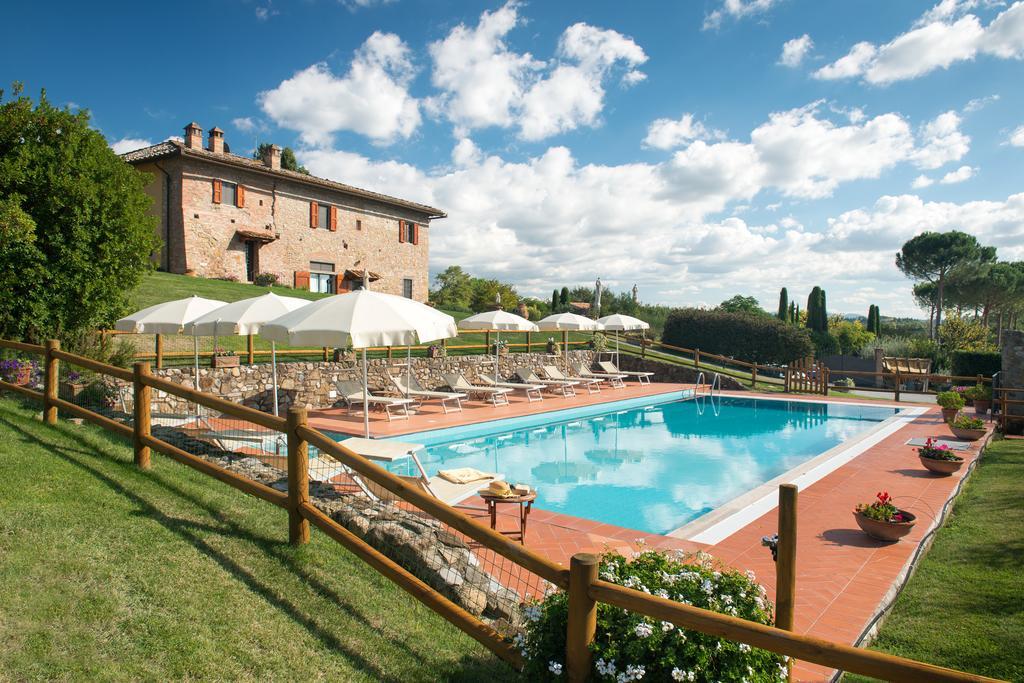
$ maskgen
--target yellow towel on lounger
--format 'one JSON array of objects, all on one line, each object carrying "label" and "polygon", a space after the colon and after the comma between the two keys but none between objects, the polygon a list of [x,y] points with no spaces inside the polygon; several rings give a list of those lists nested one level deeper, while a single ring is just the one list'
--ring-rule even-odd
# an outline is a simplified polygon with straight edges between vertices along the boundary
[{"label": "yellow towel on lounger", "polygon": [[457,484],[465,484],[476,481],[493,478],[493,476],[473,468],[466,467],[447,470],[438,470],[438,476],[447,481]]}]

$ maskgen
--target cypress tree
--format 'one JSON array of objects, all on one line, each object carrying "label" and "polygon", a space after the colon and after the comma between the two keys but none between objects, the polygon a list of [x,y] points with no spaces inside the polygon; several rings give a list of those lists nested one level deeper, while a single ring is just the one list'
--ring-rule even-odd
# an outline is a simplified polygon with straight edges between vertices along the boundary
[{"label": "cypress tree", "polygon": [[783,287],[780,292],[780,296],[778,310],[778,318],[783,321],[786,321],[789,311],[788,293],[786,287]]},{"label": "cypress tree", "polygon": [[559,305],[559,293],[557,289],[554,289],[552,293],[551,306],[551,312],[556,313]]},{"label": "cypress tree", "polygon": [[560,303],[563,308],[567,308],[569,303],[569,291],[568,287],[562,287],[560,295]]},{"label": "cypress tree", "polygon": [[813,330],[817,330],[818,320],[819,320],[818,309],[820,299],[819,296],[821,291],[820,287],[815,286],[810,293],[808,297],[806,309],[806,327]]},{"label": "cypress tree", "polygon": [[826,293],[824,289],[820,289],[819,292],[818,316],[817,329],[820,332],[826,332],[828,329],[828,320],[826,300]]},{"label": "cypress tree", "polygon": [[798,320],[798,308],[795,302],[790,302],[788,315],[790,315],[788,319],[790,323],[796,323]]}]

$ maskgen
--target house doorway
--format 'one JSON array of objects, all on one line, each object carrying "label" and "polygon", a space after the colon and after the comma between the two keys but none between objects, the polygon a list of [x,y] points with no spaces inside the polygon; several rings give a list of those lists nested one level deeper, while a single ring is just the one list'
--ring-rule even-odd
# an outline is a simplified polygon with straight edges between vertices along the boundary
[{"label": "house doorway", "polygon": [[254,282],[257,274],[259,273],[259,243],[253,240],[248,240],[244,242],[245,250],[245,257],[246,279],[250,282]]}]

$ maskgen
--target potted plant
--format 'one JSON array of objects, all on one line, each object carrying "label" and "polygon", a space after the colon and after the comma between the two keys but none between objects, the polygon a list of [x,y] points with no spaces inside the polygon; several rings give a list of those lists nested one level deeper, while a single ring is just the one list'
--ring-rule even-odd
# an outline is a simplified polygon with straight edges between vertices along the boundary
[{"label": "potted plant", "polygon": [[938,394],[936,398],[937,403],[942,409],[942,415],[944,420],[948,423],[952,421],[960,410],[964,407],[964,397],[958,391],[945,391]]},{"label": "potted plant", "polygon": [[503,356],[509,353],[508,341],[503,339],[491,343],[490,349],[489,353]]},{"label": "potted plant", "polygon": [[986,433],[984,422],[981,418],[972,418],[965,415],[959,415],[950,425],[951,431],[959,438],[971,441],[977,440],[983,437]]},{"label": "potted plant", "polygon": [[973,400],[974,410],[977,415],[986,415],[991,407],[992,395],[992,389],[985,385],[979,384],[968,389],[965,393],[965,397]]},{"label": "potted plant", "polygon": [[889,493],[885,491],[876,494],[876,500],[869,504],[861,503],[857,505],[854,511],[855,519],[862,530],[871,537],[879,540],[893,542],[909,534],[916,522],[916,516],[895,506]]},{"label": "potted plant", "polygon": [[32,378],[33,364],[31,361],[16,359],[7,359],[0,362],[0,379],[11,384],[19,386],[25,386],[29,384]]},{"label": "potted plant", "polygon": [[973,406],[973,399],[968,394],[968,392],[971,387],[964,385],[959,385],[951,388],[951,390],[961,395],[965,402],[965,405],[969,406]]},{"label": "potted plant", "polygon": [[355,358],[354,350],[350,347],[344,348],[333,348],[333,362],[346,362],[353,361]]},{"label": "potted plant", "polygon": [[546,348],[546,353],[550,355],[555,355],[557,356],[561,355],[561,347],[560,343],[555,341],[554,337],[550,337],[547,341]]},{"label": "potted plant", "polygon": [[447,356],[447,350],[445,346],[437,344],[431,344],[428,349],[428,358],[443,358]]},{"label": "potted plant", "polygon": [[211,359],[211,368],[232,368],[239,367],[239,358],[237,353],[220,348],[216,348]]},{"label": "potted plant", "polygon": [[86,388],[87,382],[83,380],[82,374],[75,371],[70,371],[63,379],[60,388],[60,397],[66,400],[73,402]]},{"label": "potted plant", "polygon": [[962,467],[964,460],[945,444],[936,446],[934,439],[928,438],[925,445],[918,449],[919,459],[926,469],[934,473],[947,476],[957,471]]}]

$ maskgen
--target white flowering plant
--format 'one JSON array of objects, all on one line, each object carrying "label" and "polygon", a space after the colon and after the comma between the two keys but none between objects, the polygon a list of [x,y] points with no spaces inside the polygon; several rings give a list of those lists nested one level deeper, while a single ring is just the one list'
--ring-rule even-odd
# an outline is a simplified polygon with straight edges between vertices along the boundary
[{"label": "white flowering plant", "polygon": [[[599,602],[593,653],[592,680],[619,683],[630,681],[744,681],[748,683],[778,682],[787,678],[785,657],[736,642],[690,630]],[[745,574],[725,567],[705,553],[668,555],[657,551],[642,551],[630,559],[612,551],[601,556],[598,578],[657,596],[767,625],[773,624],[773,606],[751,572]],[[527,663],[524,672],[526,680],[558,680],[563,676],[568,608],[568,594],[558,591],[524,609],[526,632],[515,640]]]}]

